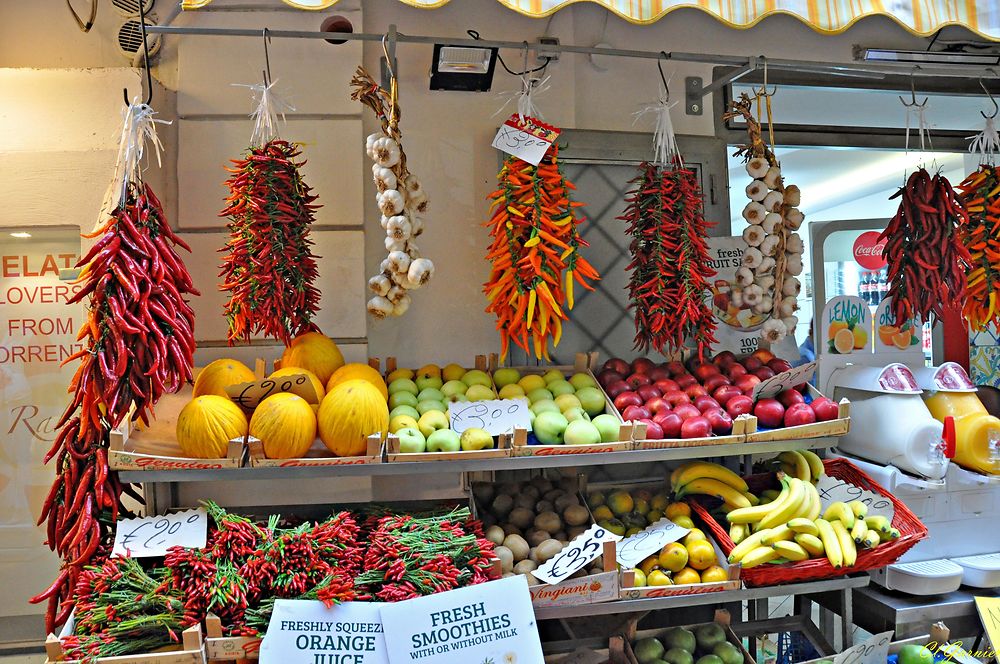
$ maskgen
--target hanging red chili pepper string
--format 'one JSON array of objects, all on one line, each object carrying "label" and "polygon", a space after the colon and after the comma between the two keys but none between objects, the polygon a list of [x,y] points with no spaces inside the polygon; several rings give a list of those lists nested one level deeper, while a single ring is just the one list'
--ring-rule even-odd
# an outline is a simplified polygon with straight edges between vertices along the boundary
[{"label": "hanging red chili pepper string", "polygon": [[984,330],[991,325],[1000,327],[1000,168],[992,165],[981,165],[976,171],[968,176],[959,187],[961,198],[969,215],[969,223],[962,228],[961,236],[964,245],[970,253],[970,271],[967,276],[967,298],[964,314],[972,331]]}]

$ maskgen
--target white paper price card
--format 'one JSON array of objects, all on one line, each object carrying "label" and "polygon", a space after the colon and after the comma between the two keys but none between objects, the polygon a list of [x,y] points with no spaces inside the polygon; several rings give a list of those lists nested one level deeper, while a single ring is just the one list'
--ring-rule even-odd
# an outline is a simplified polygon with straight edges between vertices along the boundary
[{"label": "white paper price card", "polygon": [[206,511],[201,508],[163,515],[121,520],[117,524],[112,555],[135,557],[155,557],[165,555],[168,549],[175,546],[190,548],[202,548],[206,546],[208,520]]},{"label": "white paper price card", "polygon": [[493,436],[510,433],[516,428],[531,430],[531,424],[529,407],[527,399],[506,399],[471,402],[454,402],[449,405],[450,429],[460,434],[470,428],[482,428]]},{"label": "white paper price card", "polygon": [[833,660],[833,664],[885,664],[888,654],[888,650],[893,634],[892,630],[875,635],[865,641],[850,648],[835,656]]},{"label": "white paper price card", "polygon": [[226,387],[226,392],[233,401],[239,405],[248,409],[254,409],[262,401],[270,395],[281,392],[288,392],[296,394],[312,404],[318,402],[318,396],[309,378],[303,373],[272,378],[234,385]]},{"label": "white paper price card", "polygon": [[527,664],[542,664],[544,660],[526,578],[522,574],[511,577],[396,603],[383,603],[380,612],[387,636],[386,643],[390,664],[481,664],[485,662]]},{"label": "white paper price card", "polygon": [[594,524],[587,530],[579,535],[558,553],[531,573],[538,579],[549,584],[557,584],[584,567],[603,553],[603,543],[610,541],[620,541],[621,537],[598,525]]},{"label": "white paper price card", "polygon": [[783,391],[810,381],[815,373],[816,362],[809,362],[787,371],[779,373],[768,379],[756,384],[753,388],[752,397],[755,402],[761,399],[774,397]]},{"label": "white paper price card", "polygon": [[518,158],[533,165],[537,166],[560,133],[559,130],[535,118],[527,116],[520,116],[515,113],[506,120],[499,130],[492,143],[492,147]]},{"label": "white paper price card", "polygon": [[367,602],[348,602],[327,608],[321,601],[278,599],[275,604],[266,634],[261,644],[259,655],[260,664],[388,664],[385,639],[379,610],[382,604]]},{"label": "white paper price card", "polygon": [[688,529],[678,525],[666,518],[661,518],[660,520],[644,530],[619,542],[617,549],[617,562],[626,569],[634,568],[645,558],[660,550],[663,546],[681,539],[689,533]]},{"label": "white paper price card", "polygon": [[857,499],[868,507],[867,516],[883,516],[891,521],[894,515],[894,507],[892,502],[886,497],[863,488],[846,481],[824,474],[820,478],[816,486],[824,509],[833,502],[843,502],[848,503]]}]

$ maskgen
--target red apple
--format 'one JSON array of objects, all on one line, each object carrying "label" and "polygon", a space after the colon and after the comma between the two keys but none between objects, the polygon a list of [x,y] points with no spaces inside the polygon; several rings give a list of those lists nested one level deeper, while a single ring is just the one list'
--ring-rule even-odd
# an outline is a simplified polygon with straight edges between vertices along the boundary
[{"label": "red apple", "polygon": [[751,372],[763,381],[773,377],[776,373],[768,367],[763,366],[753,372]]},{"label": "red apple", "polygon": [[692,373],[703,383],[711,377],[720,374],[719,368],[713,364],[709,363],[705,363],[696,367]]},{"label": "red apple", "polygon": [[598,381],[602,386],[606,386],[612,383],[623,380],[624,377],[620,374],[610,369],[605,369],[598,373],[597,377]]},{"label": "red apple", "polygon": [[614,406],[621,412],[630,405],[641,406],[644,401],[635,392],[629,391],[628,392],[624,392],[618,395],[614,399]]},{"label": "red apple", "polygon": [[699,415],[688,419],[683,422],[680,433],[681,437],[685,439],[710,437],[712,430],[712,426],[708,419]]},{"label": "red apple", "polygon": [[646,426],[646,439],[655,440],[660,440],[664,438],[664,432],[662,427],[655,420],[649,419],[644,419],[640,421]]},{"label": "red apple", "polygon": [[628,405],[621,413],[623,421],[636,421],[650,418],[652,414],[644,406],[638,405]]},{"label": "red apple", "polygon": [[744,394],[748,394],[752,391],[753,387],[761,382],[761,379],[755,375],[751,374],[747,374],[738,378],[734,381],[734,384],[741,389]]},{"label": "red apple", "polygon": [[609,396],[613,399],[622,393],[629,391],[630,389],[628,384],[622,380],[618,380],[605,386],[605,390]]},{"label": "red apple", "polygon": [[763,363],[755,357],[751,356],[744,359],[741,363],[748,372],[752,372],[755,371],[763,366]]},{"label": "red apple", "polygon": [[767,366],[776,373],[781,373],[788,371],[792,368],[789,362],[783,359],[779,358],[774,358],[767,363]]},{"label": "red apple", "polygon": [[818,397],[809,404],[811,408],[815,413],[818,421],[829,421],[839,418],[839,409],[838,404],[826,397]]},{"label": "red apple", "polygon": [[706,410],[703,415],[709,422],[712,428],[713,433],[717,435],[728,435],[732,432],[733,424],[733,418],[727,413],[720,408]]},{"label": "red apple", "polygon": [[654,416],[653,421],[660,425],[663,432],[664,438],[679,438],[681,427],[683,423],[682,418],[674,412],[668,412],[662,411]]},{"label": "red apple", "polygon": [[710,408],[720,408],[719,402],[710,396],[706,395],[702,395],[695,398],[693,402],[696,407],[703,413]]},{"label": "red apple", "polygon": [[694,400],[697,397],[707,395],[708,391],[702,386],[698,384],[692,384],[685,389],[685,393]]},{"label": "red apple", "polygon": [[721,369],[726,369],[734,364],[738,361],[735,355],[730,351],[724,351],[715,356],[713,362]]},{"label": "red apple", "polygon": [[730,398],[726,404],[726,411],[734,419],[740,415],[750,413],[753,408],[753,400],[749,395],[739,394]]},{"label": "red apple", "polygon": [[658,365],[646,373],[654,382],[654,383],[665,379],[669,379],[671,374],[663,365]]},{"label": "red apple", "polygon": [[672,376],[675,376],[686,373],[686,370],[682,362],[678,361],[671,361],[666,364],[666,367]]},{"label": "red apple", "polygon": [[731,380],[735,380],[741,376],[749,374],[746,368],[740,364],[737,363],[732,365],[726,369],[726,374]]},{"label": "red apple", "polygon": [[664,394],[670,391],[680,390],[679,385],[673,380],[668,378],[657,380],[652,384]]},{"label": "red apple", "polygon": [[663,393],[653,385],[648,384],[639,386],[636,390],[636,393],[646,402],[654,398],[661,397]]},{"label": "red apple", "polygon": [[721,406],[725,407],[728,401],[733,397],[738,395],[742,395],[742,391],[737,387],[733,385],[722,385],[713,391],[712,396]]},{"label": "red apple", "polygon": [[680,416],[683,421],[694,417],[700,416],[701,412],[692,404],[680,404],[675,407],[673,412]]},{"label": "red apple", "polygon": [[663,411],[671,411],[670,405],[666,400],[661,397],[656,397],[646,401],[645,406],[648,410],[655,415]]},{"label": "red apple", "polygon": [[766,349],[761,348],[755,351],[750,355],[760,361],[763,365],[769,362],[776,357],[772,352]]},{"label": "red apple", "polygon": [[663,398],[673,407],[680,405],[678,404],[690,403],[691,401],[690,397],[682,391],[678,390],[672,390],[664,393]]},{"label": "red apple", "polygon": [[769,428],[776,428],[782,426],[785,413],[785,408],[777,399],[770,398],[759,400],[755,406],[753,413],[757,418],[760,425]]},{"label": "red apple", "polygon": [[620,358],[610,358],[602,365],[602,370],[610,370],[624,377],[632,373],[633,373],[631,366],[628,362]]},{"label": "red apple", "polygon": [[635,358],[631,364],[632,372],[646,374],[656,366],[655,363],[647,358]]},{"label": "red apple", "polygon": [[681,389],[684,389],[691,385],[697,384],[698,382],[696,378],[690,374],[684,373],[685,374],[676,375],[674,378],[675,381]]},{"label": "red apple", "polygon": [[815,423],[817,418],[814,410],[804,403],[796,403],[789,406],[784,415],[784,425],[788,427]]},{"label": "red apple", "polygon": [[634,390],[643,385],[651,385],[652,382],[648,375],[640,373],[633,373],[625,379],[626,383]]},{"label": "red apple", "polygon": [[801,393],[793,389],[787,389],[778,394],[777,398],[781,404],[789,409],[792,405],[804,403],[804,398]]}]

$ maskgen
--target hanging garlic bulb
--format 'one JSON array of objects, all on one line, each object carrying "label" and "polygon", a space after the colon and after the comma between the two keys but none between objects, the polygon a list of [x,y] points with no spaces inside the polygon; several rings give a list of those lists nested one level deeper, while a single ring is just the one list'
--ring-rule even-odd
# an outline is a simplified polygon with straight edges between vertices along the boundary
[{"label": "hanging garlic bulb", "polygon": [[382,167],[392,167],[399,163],[401,154],[398,143],[393,139],[387,136],[383,136],[375,140],[372,146],[373,159]]},{"label": "hanging garlic bulb", "polygon": [[434,270],[434,265],[429,259],[419,258],[411,262],[408,272],[408,279],[412,284],[423,285],[432,277]]},{"label": "hanging garlic bulb", "polygon": [[411,299],[409,295],[404,293],[393,305],[392,314],[394,316],[401,316],[406,313],[411,303]]},{"label": "hanging garlic bulb", "polygon": [[779,191],[770,191],[765,197],[762,202],[762,204],[766,211],[773,212],[780,210],[783,202],[783,194]]},{"label": "hanging garlic bulb", "polygon": [[406,240],[399,240],[387,235],[384,242],[387,252],[403,252],[407,250]]},{"label": "hanging garlic bulb", "polygon": [[794,276],[787,276],[782,285],[782,294],[785,296],[798,296],[801,290],[801,282]]},{"label": "hanging garlic bulb", "polygon": [[766,215],[761,225],[765,233],[772,234],[781,226],[783,220],[779,214],[773,212]]},{"label": "hanging garlic bulb", "polygon": [[759,303],[753,307],[754,312],[760,314],[768,313],[772,310],[773,306],[773,299],[768,295],[764,295],[761,299]]},{"label": "hanging garlic bulb", "polygon": [[797,300],[795,296],[786,296],[781,299],[778,307],[781,318],[793,315],[798,308]]},{"label": "hanging garlic bulb", "polygon": [[797,276],[802,273],[803,267],[802,261],[800,255],[792,254],[786,254],[786,263],[785,268],[787,273],[793,276]]},{"label": "hanging garlic bulb", "polygon": [[784,339],[788,332],[785,324],[780,320],[772,318],[764,322],[762,329],[762,338],[770,344],[775,344]]},{"label": "hanging garlic bulb", "polygon": [[422,214],[426,212],[428,207],[428,200],[426,194],[425,195],[422,190],[408,197],[406,208],[411,214]]},{"label": "hanging garlic bulb", "polygon": [[746,165],[747,172],[752,178],[757,179],[762,178],[767,174],[769,167],[768,163],[765,158],[756,157],[749,160]]},{"label": "hanging garlic bulb", "polygon": [[792,207],[796,207],[800,204],[801,198],[801,193],[799,187],[795,185],[788,185],[784,191],[784,204]]},{"label": "hanging garlic bulb", "polygon": [[743,303],[752,307],[760,303],[764,295],[763,291],[759,286],[752,284],[743,289]]},{"label": "hanging garlic bulb", "polygon": [[408,196],[412,197],[423,193],[421,185],[419,181],[413,174],[407,176],[404,182],[404,187]]},{"label": "hanging garlic bulb", "polygon": [[748,226],[743,232],[742,236],[745,242],[751,247],[758,247],[763,241],[766,235],[761,227],[757,226]]},{"label": "hanging garlic bulb", "polygon": [[390,280],[385,274],[380,274],[371,278],[368,283],[370,289],[378,295],[385,296],[388,292],[391,286]]},{"label": "hanging garlic bulb", "polygon": [[423,218],[414,216],[411,221],[411,237],[417,237],[423,233],[424,227]]},{"label": "hanging garlic bulb", "polygon": [[376,168],[373,173],[373,179],[379,192],[397,188],[397,179],[395,173],[390,169],[382,167],[376,164]]},{"label": "hanging garlic bulb", "polygon": [[377,319],[383,319],[392,314],[393,309],[393,305],[385,296],[376,295],[368,301],[367,306],[368,313]]},{"label": "hanging garlic bulb", "polygon": [[388,223],[386,229],[387,236],[399,240],[407,240],[411,235],[411,225],[409,221],[405,216],[398,215],[391,218]]},{"label": "hanging garlic bulb", "polygon": [[785,248],[787,252],[794,254],[800,254],[803,252],[804,248],[803,242],[801,236],[797,233],[794,232],[789,234],[788,238],[786,240]]},{"label": "hanging garlic bulb", "polygon": [[753,180],[746,188],[746,195],[751,201],[758,202],[762,201],[769,191],[766,186],[761,180]]},{"label": "hanging garlic bulb", "polygon": [[780,238],[776,235],[767,235],[760,244],[759,249],[766,256],[772,256],[776,253]]},{"label": "hanging garlic bulb", "polygon": [[768,256],[764,256],[756,269],[756,273],[760,275],[769,274],[776,268],[776,262],[775,258]]},{"label": "hanging garlic bulb", "polygon": [[737,285],[744,287],[748,286],[754,282],[754,272],[748,267],[744,266],[737,269],[735,277]]},{"label": "hanging garlic bulb", "polygon": [[761,265],[761,263],[764,257],[760,250],[754,247],[749,247],[744,253],[742,257],[742,265],[754,269]]},{"label": "hanging garlic bulb", "polygon": [[785,226],[792,230],[797,230],[801,225],[804,219],[804,216],[802,212],[796,208],[788,208],[784,214]]},{"label": "hanging garlic bulb", "polygon": [[781,183],[781,175],[780,168],[776,166],[771,166],[762,178],[764,182],[769,189],[776,190]]},{"label": "hanging garlic bulb", "polygon": [[366,137],[366,152],[370,159],[375,159],[374,145],[377,140],[384,137],[384,134],[377,132],[371,134]]},{"label": "hanging garlic bulb", "polygon": [[767,214],[767,210],[759,203],[755,202],[751,202],[744,208],[743,215],[744,219],[751,225],[761,224]]},{"label": "hanging garlic bulb", "polygon": [[769,292],[774,288],[775,280],[773,276],[766,274],[761,274],[756,277],[753,282],[761,288],[765,292]]},{"label": "hanging garlic bulb", "polygon": [[390,189],[379,194],[377,200],[377,204],[383,215],[390,217],[397,215],[403,212],[405,208],[405,201],[403,196],[398,190]]},{"label": "hanging garlic bulb", "polygon": [[387,259],[393,272],[400,273],[406,273],[410,267],[411,261],[410,256],[402,250],[390,252]]},{"label": "hanging garlic bulb", "polygon": [[794,333],[794,331],[798,324],[798,318],[795,316],[789,316],[782,319],[782,322],[785,326],[788,333],[790,334]]}]

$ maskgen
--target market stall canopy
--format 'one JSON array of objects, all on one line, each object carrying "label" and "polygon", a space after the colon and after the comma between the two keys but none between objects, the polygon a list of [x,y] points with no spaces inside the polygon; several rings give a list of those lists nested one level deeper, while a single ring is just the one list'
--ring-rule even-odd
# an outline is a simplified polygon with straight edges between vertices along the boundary
[{"label": "market stall canopy", "polygon": [[[700,8],[731,27],[742,29],[751,27],[768,16],[781,13],[796,16],[819,33],[836,34],[846,30],[857,21],[865,17],[879,15],[890,17],[909,31],[926,37],[947,25],[961,25],[986,38],[1000,41],[1000,14],[994,0],[894,0],[886,4],[881,0],[726,0],[496,0],[510,9],[532,17],[541,17],[578,2],[595,2],[635,24],[650,24],[679,8]],[[307,10],[321,10],[334,6],[339,0],[282,0],[286,5]],[[399,0],[412,6],[430,9],[445,5],[450,0]],[[213,0],[182,0],[183,9],[196,9],[208,5]]]}]

